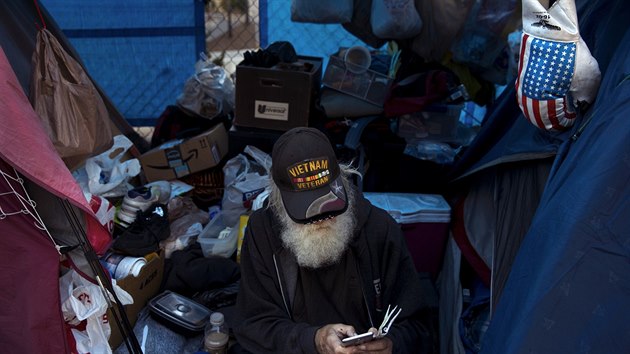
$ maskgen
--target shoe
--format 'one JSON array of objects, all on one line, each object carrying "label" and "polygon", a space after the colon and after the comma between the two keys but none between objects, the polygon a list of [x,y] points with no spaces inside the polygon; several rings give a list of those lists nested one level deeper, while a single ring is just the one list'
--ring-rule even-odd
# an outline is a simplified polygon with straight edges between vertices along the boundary
[{"label": "shoe", "polygon": [[168,204],[170,199],[172,190],[170,182],[166,181],[156,181],[145,185],[147,187],[151,189],[151,193],[157,196],[158,198],[157,202],[161,204]]},{"label": "shoe", "polygon": [[125,227],[127,227],[132,223],[133,223],[136,217],[135,213],[131,214],[121,208],[117,213],[116,215],[120,224]]},{"label": "shoe", "polygon": [[124,198],[120,208],[117,212],[117,216],[122,226],[128,226],[135,220],[137,211],[145,211],[150,206],[158,201],[158,196],[149,188],[143,186],[128,191]]},{"label": "shoe", "polygon": [[152,193],[152,189],[147,187],[143,186],[128,191],[123,200],[122,207],[129,211],[133,211],[140,210],[145,211],[150,206],[158,201],[158,195]]},{"label": "shoe", "polygon": [[112,249],[119,253],[131,256],[142,257],[150,253],[159,251],[159,242],[164,240],[170,236],[170,224],[168,220],[168,214],[166,205],[155,203],[144,211],[138,211],[134,220],[125,231],[122,232],[113,242]]}]

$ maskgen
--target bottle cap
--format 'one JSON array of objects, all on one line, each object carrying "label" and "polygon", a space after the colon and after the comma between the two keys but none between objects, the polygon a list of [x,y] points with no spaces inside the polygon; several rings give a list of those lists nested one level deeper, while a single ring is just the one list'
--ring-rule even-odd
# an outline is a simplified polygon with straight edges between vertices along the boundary
[{"label": "bottle cap", "polygon": [[210,323],[213,325],[222,325],[224,322],[224,315],[220,312],[213,312],[210,317]]}]

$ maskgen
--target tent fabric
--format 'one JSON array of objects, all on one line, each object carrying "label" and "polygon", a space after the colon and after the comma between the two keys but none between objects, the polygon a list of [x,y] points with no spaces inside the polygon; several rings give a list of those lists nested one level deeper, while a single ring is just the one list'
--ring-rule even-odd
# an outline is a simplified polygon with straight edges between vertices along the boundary
[{"label": "tent fabric", "polygon": [[61,199],[66,199],[73,205],[82,209],[87,217],[87,234],[96,252],[102,254],[108,248],[111,241],[111,236],[106,228],[100,224],[90,207],[80,187],[57,153],[48,136],[44,130],[40,121],[22,90],[3,50],[0,49],[0,79],[3,84],[0,88],[0,109],[3,113],[0,117],[0,124],[3,128],[0,132],[0,157],[33,182],[43,187]]},{"label": "tent fabric", "polygon": [[607,71],[611,58],[615,55],[618,45],[625,34],[628,27],[628,18],[630,18],[630,5],[627,1],[621,0],[576,0],[576,6],[578,14],[580,31],[581,36],[588,45],[593,56],[597,59],[600,70],[603,73]]},{"label": "tent fabric", "polygon": [[527,232],[532,219],[538,205],[552,165],[553,158],[532,161],[526,161],[516,164],[509,164],[497,172],[495,189],[496,199],[496,237],[493,242],[491,300],[491,311],[495,308],[496,304],[500,298],[514,259],[520,247],[522,240]]},{"label": "tent fabric", "polygon": [[[591,332],[580,349],[602,352],[623,352],[622,347],[594,347],[595,338],[602,343],[606,341],[600,331],[601,321],[593,322],[595,326],[586,325],[590,314],[575,313],[575,306],[563,306],[563,311],[556,311],[552,295],[535,294],[537,281],[550,280],[540,273],[559,271],[556,267],[567,265],[570,257],[556,260],[554,256],[568,254],[574,245],[576,219],[565,220],[567,212],[573,215],[574,195],[585,188],[589,191],[600,189],[600,193],[607,189],[608,181],[597,178],[597,174],[607,167],[592,158],[604,159],[609,166],[619,165],[618,156],[627,155],[627,143],[622,146],[608,146],[608,134],[594,133],[584,149],[596,149],[600,154],[576,153],[572,139],[584,129],[584,133],[593,128],[588,119],[607,119],[593,107],[587,115],[581,115],[571,131],[561,133],[545,132],[528,125],[515,102],[513,87],[508,87],[489,110],[482,128],[475,140],[451,169],[453,195],[466,194],[471,189],[477,189],[481,179],[490,179],[492,197],[486,199],[485,206],[467,200],[469,217],[475,215],[483,219],[475,222],[491,226],[494,233],[492,263],[492,310],[497,311],[484,344],[483,353],[542,352],[565,352],[580,351],[576,348],[561,347],[577,343],[576,338],[582,338],[582,333],[572,332],[581,322],[583,332]],[[622,1],[597,1],[576,0],[581,31],[603,74],[618,65],[619,58],[612,64],[611,59],[628,38],[624,36],[628,28],[627,19],[630,14],[630,3]],[[590,295],[601,286],[592,282],[589,276],[598,277],[602,275],[593,273],[583,279],[592,285],[579,288],[583,294],[575,294],[574,304],[590,304],[599,295]],[[479,228],[467,222],[469,243],[477,246],[477,251],[484,255],[484,240],[478,238]],[[566,283],[556,280],[553,284],[545,283],[547,292],[568,291]],[[539,322],[522,320],[529,316],[535,307],[539,320],[546,312],[554,315]],[[599,207],[597,201],[591,208],[583,205],[584,218],[594,217]],[[610,100],[603,104],[601,97],[610,95],[610,89],[602,85],[596,107],[609,104]],[[618,225],[611,225],[615,233],[623,235],[623,218],[614,216]],[[613,300],[627,304],[629,299],[620,292],[612,296]],[[623,324],[613,319],[605,327],[613,332]],[[618,134],[627,134],[627,124],[617,121]],[[628,206],[618,202],[615,212],[627,214]],[[617,186],[627,184],[626,174],[618,174]],[[579,164],[580,168],[564,166],[566,156],[572,156],[571,164]],[[452,276],[448,271],[446,262],[441,276]],[[540,333],[545,326],[555,328],[547,333]],[[556,171],[568,169],[562,177],[557,177]],[[545,345],[555,340],[557,347],[552,349]],[[533,247],[531,237],[542,239]],[[554,192],[549,191],[550,184],[560,188]],[[627,190],[618,189],[619,193],[627,198]],[[605,293],[600,300],[605,304],[609,304]],[[600,233],[594,230],[592,236],[601,238]],[[561,198],[550,205],[545,205],[555,198]],[[601,261],[610,263],[602,253]],[[558,232],[564,240],[558,243]],[[538,346],[539,337],[546,339]],[[619,77],[624,70],[617,67]],[[563,334],[567,327],[571,335]],[[617,331],[618,338],[626,334]],[[582,177],[588,169],[589,177]],[[596,216],[603,222],[607,218]],[[624,112],[617,118],[623,120]]]},{"label": "tent fabric", "polygon": [[460,274],[462,255],[463,254],[451,235],[448,240],[444,255],[444,265],[440,274],[438,283],[439,289],[439,340],[441,353],[458,354],[466,354],[459,332],[458,326],[460,317],[463,311],[463,292],[462,285],[460,281]]},{"label": "tent fabric", "polygon": [[[35,220],[30,214],[18,213],[0,218],[0,260],[1,264],[0,281],[2,288],[0,299],[0,346],[4,352],[21,353],[66,353],[64,325],[60,307],[60,296],[58,288],[59,256],[50,239],[43,231],[35,227]],[[9,214],[26,209],[12,190],[19,192],[21,197],[26,198],[19,183],[0,177],[0,208],[4,213]],[[0,171],[15,177],[14,168],[0,159]]]},{"label": "tent fabric", "polygon": [[[52,242],[27,214],[8,216],[0,219],[0,249],[2,253],[0,260],[2,292],[0,299],[0,343],[13,352],[36,353],[49,351],[53,348],[61,349],[52,352],[66,352],[59,296],[59,255]],[[14,175],[14,169],[23,178],[43,188],[50,194],[69,201],[75,207],[81,210],[86,222],[85,228],[89,239],[97,252],[103,253],[111,241],[111,236],[106,228],[100,224],[87,202],[81,189],[57,153],[30,104],[2,48],[0,48],[0,123],[0,158],[4,172]],[[17,210],[17,198],[12,198],[15,194],[0,194],[0,206],[5,210]],[[42,204],[36,207],[59,211],[57,205]],[[10,188],[5,182],[3,188]]]},{"label": "tent fabric", "polygon": [[[451,168],[449,177],[453,180],[460,180],[485,168],[508,162],[553,157],[563,142],[570,138],[580,124],[582,117],[578,117],[576,124],[571,131],[561,132],[545,132],[528,123],[516,103],[516,90],[510,83],[488,110],[482,126],[475,139]],[[603,0],[576,0],[580,31],[592,54],[597,60],[602,73],[606,72],[611,58],[615,53],[618,45],[628,26],[627,18],[630,18],[630,3],[622,0],[609,1]]]},{"label": "tent fabric", "polygon": [[[626,17],[619,15],[627,12],[630,6],[626,1],[622,10],[611,16],[626,22],[622,37],[618,33],[610,34],[614,40],[621,39],[609,63],[602,63],[607,66],[596,102],[573,138],[564,143],[556,158],[538,208],[513,264],[512,269],[483,344],[482,353],[560,353],[583,352],[616,353],[626,352],[630,346],[627,321],[630,316],[630,255],[628,223],[630,215],[630,131],[627,118],[630,114],[630,81],[627,74],[630,70],[630,32]],[[620,10],[621,2],[606,7]],[[599,12],[602,20],[610,17]],[[595,1],[593,7],[602,3]],[[611,53],[607,45],[606,53]]]},{"label": "tent fabric", "polygon": [[453,207],[451,226],[453,237],[460,249],[463,257],[485,285],[491,288],[491,302],[493,308],[500,296],[513,261],[522,240],[528,229],[534,213],[537,207],[547,179],[554,158],[536,159],[503,164],[481,170],[469,177],[471,187]]},{"label": "tent fabric", "polygon": [[517,91],[511,84],[500,96],[488,112],[481,129],[470,146],[454,164],[450,172],[451,178],[456,181],[488,168],[504,163],[543,159],[555,156],[561,144],[570,136],[570,132],[550,132],[539,129],[530,124],[519,109],[515,96]]}]

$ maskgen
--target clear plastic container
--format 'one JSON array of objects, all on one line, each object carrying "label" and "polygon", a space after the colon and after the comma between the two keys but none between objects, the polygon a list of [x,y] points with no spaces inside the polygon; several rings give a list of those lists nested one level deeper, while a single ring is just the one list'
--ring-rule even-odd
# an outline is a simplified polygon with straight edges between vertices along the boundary
[{"label": "clear plastic container", "polygon": [[200,244],[204,257],[210,257],[215,256],[228,258],[235,252],[237,244],[238,226],[236,225],[225,225],[224,213],[220,212],[207,224],[197,238],[197,242]]},{"label": "clear plastic container", "polygon": [[366,69],[360,66],[345,62],[343,59],[336,56],[330,56],[328,64],[322,80],[323,85],[377,105],[382,106],[386,99],[393,81],[388,76],[372,70]]},{"label": "clear plastic container", "polygon": [[458,122],[464,105],[458,104],[451,105],[435,104],[427,107],[422,111],[404,115],[400,117],[398,124],[397,135],[403,138],[446,142],[455,142],[457,138],[457,132]]}]

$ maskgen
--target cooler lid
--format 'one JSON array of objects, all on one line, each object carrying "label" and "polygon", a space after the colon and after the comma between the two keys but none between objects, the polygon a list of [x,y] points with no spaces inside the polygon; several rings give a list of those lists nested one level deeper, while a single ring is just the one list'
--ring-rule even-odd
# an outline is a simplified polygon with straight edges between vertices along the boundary
[{"label": "cooler lid", "polygon": [[450,222],[450,206],[442,196],[437,194],[396,193],[366,192],[363,194],[373,205],[386,210],[399,224],[406,224],[422,222],[447,223]]}]

